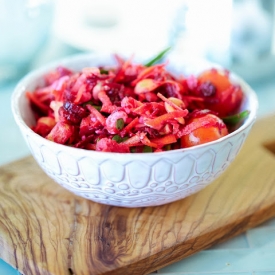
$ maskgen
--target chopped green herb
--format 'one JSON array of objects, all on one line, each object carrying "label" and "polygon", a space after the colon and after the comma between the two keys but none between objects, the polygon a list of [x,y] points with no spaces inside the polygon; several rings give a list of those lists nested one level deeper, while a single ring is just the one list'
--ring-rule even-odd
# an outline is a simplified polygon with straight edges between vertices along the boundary
[{"label": "chopped green herb", "polygon": [[120,141],[121,143],[121,137],[118,135],[114,135],[116,136],[113,136],[112,140],[114,140],[119,143]]},{"label": "chopped green herb", "polygon": [[100,74],[104,74],[108,75],[109,73],[109,71],[103,68],[100,68]]},{"label": "chopped green herb", "polygon": [[172,48],[170,47],[167,48],[161,52],[151,60],[144,65],[144,66],[149,67],[153,65],[162,59],[167,52]]},{"label": "chopped green herb", "polygon": [[124,120],[121,118],[117,120],[116,123],[116,128],[119,130],[123,129],[124,125]]},{"label": "chopped green herb", "polygon": [[94,105],[92,105],[93,107],[99,111],[101,110],[102,106]]},{"label": "chopped green herb", "polygon": [[153,152],[152,148],[146,145],[145,145],[143,149],[143,153],[148,153]]},{"label": "chopped green herb", "polygon": [[124,138],[120,138],[122,139],[121,142],[125,141],[129,139],[129,137],[122,137]]},{"label": "chopped green herb", "polygon": [[229,116],[222,118],[222,119],[226,124],[235,125],[242,121],[246,118],[247,118],[250,112],[249,110],[244,110],[246,111],[243,111],[237,114]]},{"label": "chopped green herb", "polygon": [[131,153],[136,153],[137,152],[137,148],[135,147],[131,147],[130,150]]},{"label": "chopped green herb", "polygon": [[118,135],[114,135],[116,136],[113,136],[112,140],[114,140],[118,143],[120,143],[127,140],[129,138],[127,137],[122,137]]},{"label": "chopped green herb", "polygon": [[88,101],[84,103],[83,102],[83,107],[87,105],[91,105],[92,106],[99,111],[101,110],[102,106],[98,105],[94,105],[92,101]]}]

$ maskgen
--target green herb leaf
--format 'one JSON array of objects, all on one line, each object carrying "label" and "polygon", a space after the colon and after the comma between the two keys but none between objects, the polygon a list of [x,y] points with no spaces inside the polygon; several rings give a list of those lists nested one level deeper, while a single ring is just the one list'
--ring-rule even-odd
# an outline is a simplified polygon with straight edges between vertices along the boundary
[{"label": "green herb leaf", "polygon": [[129,138],[127,137],[122,137],[118,135],[114,135],[112,139],[113,140],[114,140],[118,143],[120,143],[127,140]]},{"label": "green herb leaf", "polygon": [[162,59],[167,52],[172,48],[170,47],[167,48],[161,52],[151,60],[144,65],[144,66],[149,67],[153,65]]},{"label": "green herb leaf", "polygon": [[129,139],[129,137],[123,137],[122,139],[121,137],[121,142],[123,142]]},{"label": "green herb leaf", "polygon": [[99,111],[101,110],[102,106],[96,105],[93,104],[93,101],[88,101],[84,103],[83,102],[83,107],[87,105],[91,105],[96,109]]},{"label": "green herb leaf", "polygon": [[131,147],[130,150],[131,153],[136,153],[137,152],[137,148],[135,147]]},{"label": "green herb leaf", "polygon": [[114,140],[118,143],[121,142],[122,138],[118,135],[114,135],[116,136],[113,136],[112,140]]},{"label": "green herb leaf", "polygon": [[150,147],[146,145],[143,147],[143,153],[148,153],[153,152],[153,149]]},{"label": "green herb leaf", "polygon": [[103,68],[100,68],[100,74],[104,74],[108,75],[109,73],[109,71]]},{"label": "green herb leaf", "polygon": [[244,110],[246,111],[243,111],[237,114],[230,116],[228,116],[221,119],[227,124],[234,125],[235,125],[242,121],[246,118],[247,118],[250,112],[249,110]]},{"label": "green herb leaf", "polygon": [[119,130],[123,129],[124,125],[124,120],[121,118],[117,120],[116,123],[116,128]]},{"label": "green herb leaf", "polygon": [[101,110],[102,106],[94,105],[92,105],[93,107],[99,111]]}]

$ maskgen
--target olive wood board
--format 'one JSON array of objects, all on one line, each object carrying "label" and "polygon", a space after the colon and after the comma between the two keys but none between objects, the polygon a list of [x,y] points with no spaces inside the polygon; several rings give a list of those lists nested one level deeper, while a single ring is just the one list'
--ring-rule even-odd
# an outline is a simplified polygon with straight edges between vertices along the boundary
[{"label": "olive wood board", "polygon": [[102,205],[76,196],[58,185],[44,173],[31,156],[0,167],[0,257],[24,274],[52,274],[56,275],[71,274],[90,274],[94,275],[101,274],[147,274],[232,237],[275,216],[275,113],[257,120],[240,153],[224,174],[203,190],[185,199],[162,206],[142,208],[124,208]]}]

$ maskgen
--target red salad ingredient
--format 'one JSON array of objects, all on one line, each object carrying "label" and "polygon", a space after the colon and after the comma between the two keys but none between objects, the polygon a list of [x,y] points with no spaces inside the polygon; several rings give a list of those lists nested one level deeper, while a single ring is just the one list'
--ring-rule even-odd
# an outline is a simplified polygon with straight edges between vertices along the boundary
[{"label": "red salad ingredient", "polygon": [[186,147],[190,147],[201,144],[216,140],[228,134],[228,130],[226,126],[220,118],[210,113],[208,113],[204,110],[205,111],[198,111],[197,114],[192,117],[187,123],[185,129],[187,133],[181,137],[181,147],[185,148]]},{"label": "red salad ingredient", "polygon": [[158,152],[195,146],[215,140],[227,135],[229,131],[222,118],[237,114],[243,98],[243,93],[241,87],[231,82],[229,76],[229,72],[225,70],[210,69],[197,76],[173,76],[166,68],[166,64],[149,65],[136,64],[131,60],[124,60],[116,55],[117,66],[109,67],[108,66],[85,68],[78,72],[74,72],[67,68],[59,67],[44,76],[45,82],[44,86],[26,94],[30,102],[38,123],[32,128],[36,133],[49,140],[58,143],[78,148],[106,152],[128,153],[133,152]]}]

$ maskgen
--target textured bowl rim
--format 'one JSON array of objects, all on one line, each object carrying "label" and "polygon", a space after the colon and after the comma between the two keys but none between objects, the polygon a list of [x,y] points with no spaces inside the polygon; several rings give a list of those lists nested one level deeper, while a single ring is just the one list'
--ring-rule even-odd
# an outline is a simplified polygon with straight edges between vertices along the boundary
[{"label": "textured bowl rim", "polygon": [[[71,56],[51,62],[26,74],[18,83],[14,89],[11,98],[11,107],[14,118],[17,125],[29,134],[34,135],[39,139],[43,140],[43,142],[52,146],[61,148],[66,151],[74,153],[79,152],[85,156],[89,155],[89,156],[97,154],[103,156],[126,155],[134,159],[144,155],[144,153],[135,153],[131,154],[127,153],[101,152],[72,147],[56,143],[46,139],[35,133],[25,122],[22,117],[19,106],[19,101],[21,97],[26,91],[27,86],[36,79],[42,78],[45,73],[61,65],[69,67],[72,66],[69,64],[75,64],[80,61],[84,62],[88,59],[98,57],[106,57],[106,53],[84,53]],[[214,141],[188,148],[182,148],[163,152],[151,153],[146,153],[146,157],[151,156],[156,156],[160,157],[163,155],[187,152],[194,152],[198,149],[204,148],[221,142],[228,139],[242,131],[253,124],[256,120],[258,108],[258,101],[256,93],[250,86],[250,85],[234,72],[230,71],[230,77],[233,81],[241,86],[247,98],[250,108],[250,112],[248,117],[241,126],[226,136]],[[222,68],[221,66],[214,63],[204,62],[204,69],[207,69],[206,64],[210,67]],[[109,53],[109,59],[112,54]],[[199,68],[200,66],[195,66]]]}]

